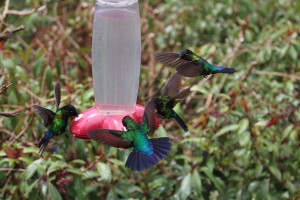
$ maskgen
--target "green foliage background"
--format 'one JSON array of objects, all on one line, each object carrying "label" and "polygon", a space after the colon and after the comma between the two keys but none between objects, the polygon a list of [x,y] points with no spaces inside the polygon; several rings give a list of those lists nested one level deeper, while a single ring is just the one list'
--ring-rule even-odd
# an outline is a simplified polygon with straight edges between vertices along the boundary
[{"label": "green foliage background", "polygon": [[[53,86],[56,79],[62,82],[62,104],[73,103],[81,112],[94,104],[91,73],[91,39],[94,2],[81,0],[49,1],[43,9],[36,11],[34,9],[44,5],[41,1],[33,0],[18,1],[10,0],[9,10],[34,11],[25,15],[8,14],[5,21],[7,27],[16,27],[23,24],[27,28],[8,41],[0,52],[0,85],[11,82],[13,83],[8,92],[0,98],[1,111],[12,112],[20,112],[19,117],[12,119],[0,118],[0,199],[144,199],[298,199],[300,195],[300,108],[300,37],[300,1],[284,0],[251,1],[241,0],[230,0],[225,2],[197,0],[146,0],[140,2],[142,39],[142,65],[138,103],[145,104],[154,93],[162,87],[174,70],[154,62],[154,53],[164,51],[178,51],[184,48],[190,48],[211,62],[235,68],[238,72],[233,75],[215,75],[205,79],[200,77],[195,79],[184,78],[183,86],[194,84],[191,95],[176,106],[176,110],[182,115],[190,128],[190,133],[184,133],[173,121],[163,122],[155,137],[168,135],[172,140],[172,150],[169,157],[150,169],[140,173],[133,173],[124,167],[124,162],[129,154],[129,150],[122,151],[104,146],[94,141],[86,141],[64,136],[53,139],[43,158],[39,156],[37,145],[45,130],[40,118],[35,114],[31,106],[37,104],[54,110]],[[57,148],[55,154],[50,151]],[[0,14],[5,9],[2,5]],[[6,27],[1,24],[1,31]]]}]

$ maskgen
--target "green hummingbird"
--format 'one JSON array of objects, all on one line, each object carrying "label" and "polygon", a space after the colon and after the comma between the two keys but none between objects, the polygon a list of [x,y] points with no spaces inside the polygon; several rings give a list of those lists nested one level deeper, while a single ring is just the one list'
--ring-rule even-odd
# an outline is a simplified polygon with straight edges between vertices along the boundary
[{"label": "green hummingbird", "polygon": [[126,116],[122,119],[122,123],[126,130],[126,131],[113,130],[103,129],[96,129],[89,131],[87,135],[91,139],[97,140],[107,145],[118,148],[122,148],[127,149],[133,147],[133,149],[130,154],[126,161],[125,166],[133,171],[141,171],[149,168],[154,165],[159,161],[167,156],[170,150],[171,144],[169,138],[165,137],[149,139],[148,136],[153,134],[155,129],[155,103],[151,100],[145,107],[145,109],[142,120],[142,124],[139,124],[133,120],[130,116]]},{"label": "green hummingbird", "polygon": [[54,91],[55,95],[56,107],[56,112],[54,112],[48,109],[35,105],[33,107],[36,113],[39,114],[43,121],[45,127],[49,127],[47,131],[45,133],[43,137],[39,142],[38,147],[40,148],[39,153],[42,155],[49,142],[49,141],[53,136],[57,136],[62,134],[64,133],[67,126],[68,120],[69,117],[74,116],[78,116],[76,109],[73,105],[69,104],[66,105],[61,108],[59,108],[61,97],[60,84],[57,82],[55,86],[55,90]]},{"label": "green hummingbird", "polygon": [[173,109],[174,108],[176,104],[176,100],[179,99],[186,97],[189,94],[190,88],[186,89],[181,92],[180,93],[181,77],[178,73],[174,73],[169,80],[162,90],[161,94],[152,98],[155,104],[156,109],[158,114],[164,118],[169,119],[175,119],[182,129],[187,132],[188,128],[184,122],[181,118]]},{"label": "green hummingbird", "polygon": [[179,53],[172,52],[158,53],[155,56],[156,60],[163,63],[164,64],[174,67],[176,67],[177,72],[181,75],[185,77],[190,77],[203,76],[205,79],[208,75],[212,74],[221,73],[235,73],[236,71],[235,69],[231,68],[225,68],[221,66],[216,66],[211,64],[201,57],[194,53],[188,49],[184,49]]}]

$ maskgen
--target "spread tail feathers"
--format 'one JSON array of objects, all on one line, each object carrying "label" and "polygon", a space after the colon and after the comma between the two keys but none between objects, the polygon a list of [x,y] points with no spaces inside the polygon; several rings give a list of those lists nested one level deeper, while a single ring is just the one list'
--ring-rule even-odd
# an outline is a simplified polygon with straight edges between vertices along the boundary
[{"label": "spread tail feathers", "polygon": [[42,155],[49,142],[50,138],[51,140],[52,135],[50,131],[49,131],[45,132],[45,133],[43,137],[40,141],[38,145],[38,147],[40,148],[39,152],[41,156]]},{"label": "spread tail feathers", "polygon": [[126,167],[131,169],[133,171],[141,171],[149,168],[156,163],[166,157],[170,151],[171,145],[170,141],[168,137],[164,137],[160,138],[150,139],[151,142],[153,147],[153,154],[149,156],[143,154],[135,151],[132,151],[129,156],[125,164]]},{"label": "spread tail feathers", "polygon": [[175,113],[175,117],[174,118],[181,127],[185,132],[188,132],[188,128],[184,122],[177,113]]}]

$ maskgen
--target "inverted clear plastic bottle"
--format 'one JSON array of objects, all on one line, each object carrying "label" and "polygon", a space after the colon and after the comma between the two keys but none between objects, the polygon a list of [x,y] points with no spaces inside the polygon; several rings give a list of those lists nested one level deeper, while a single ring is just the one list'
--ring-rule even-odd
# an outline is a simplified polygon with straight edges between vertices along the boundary
[{"label": "inverted clear plastic bottle", "polygon": [[92,61],[93,83],[96,105],[99,111],[104,115],[118,115],[129,114],[135,111],[135,107],[137,96],[139,81],[140,69],[141,47],[140,19],[138,3],[138,0],[97,0],[94,16],[92,42]]}]

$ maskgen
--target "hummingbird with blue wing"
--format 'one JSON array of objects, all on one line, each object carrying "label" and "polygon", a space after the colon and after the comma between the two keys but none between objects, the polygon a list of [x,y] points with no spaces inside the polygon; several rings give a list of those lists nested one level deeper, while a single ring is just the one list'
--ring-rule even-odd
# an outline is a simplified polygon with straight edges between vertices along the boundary
[{"label": "hummingbird with blue wing", "polygon": [[167,83],[162,90],[161,94],[158,95],[152,98],[153,102],[154,101],[157,112],[160,116],[166,119],[175,119],[184,131],[188,132],[188,128],[184,121],[181,118],[174,110],[173,108],[174,108],[177,102],[176,103],[177,100],[185,97],[189,94],[190,90],[190,88],[184,90],[180,92],[181,78],[181,76],[177,73],[173,74]]},{"label": "hummingbird with blue wing", "polygon": [[55,95],[56,107],[56,112],[54,112],[48,109],[35,105],[33,107],[35,111],[42,119],[45,127],[49,127],[47,131],[45,133],[43,137],[39,142],[38,147],[40,148],[39,152],[41,156],[42,155],[48,144],[51,138],[54,136],[62,135],[64,133],[67,126],[69,117],[76,116],[78,116],[76,109],[73,105],[69,104],[66,105],[60,108],[59,109],[61,97],[60,84],[57,82],[55,86],[55,90],[54,91]]},{"label": "hummingbird with blue wing", "polygon": [[212,64],[211,64],[201,57],[190,50],[188,49],[184,49],[179,53],[171,52],[157,53],[155,56],[156,60],[160,62],[169,66],[175,67],[178,73],[183,76],[186,77],[192,77],[203,76],[205,79],[209,74],[226,73],[231,74],[236,72],[236,70],[232,68],[227,68],[220,66],[216,66]]},{"label": "hummingbird with blue wing", "polygon": [[141,171],[149,168],[154,165],[167,156],[170,151],[171,145],[169,138],[165,137],[149,139],[148,137],[154,134],[156,124],[155,123],[155,105],[152,99],[145,107],[145,109],[142,120],[142,124],[139,124],[133,120],[130,116],[126,116],[122,119],[122,123],[126,130],[126,131],[113,130],[103,129],[96,129],[89,131],[87,135],[91,139],[97,140],[105,144],[113,147],[126,149],[133,148],[130,154],[125,163],[125,167],[129,168],[133,171]]}]

